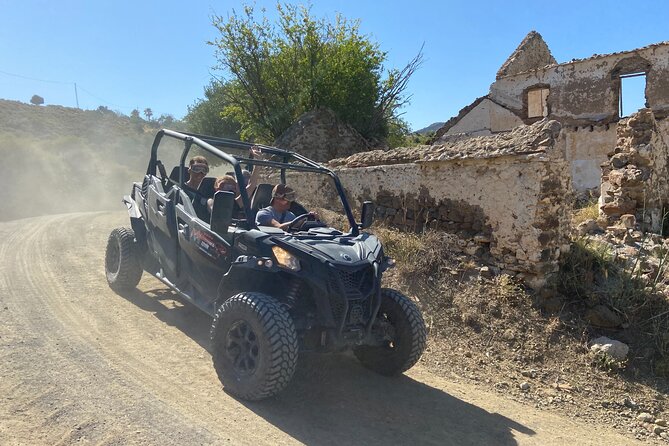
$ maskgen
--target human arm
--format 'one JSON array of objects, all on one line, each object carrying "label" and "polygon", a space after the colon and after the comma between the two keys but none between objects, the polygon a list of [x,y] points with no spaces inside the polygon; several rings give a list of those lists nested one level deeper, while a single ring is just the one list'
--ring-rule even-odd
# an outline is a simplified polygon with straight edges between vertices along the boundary
[{"label": "human arm", "polygon": [[248,184],[246,186],[247,195],[250,197],[253,193],[258,185],[258,181],[260,170],[261,169],[257,166],[256,165],[253,169],[249,178]]},{"label": "human arm", "polygon": [[[246,190],[249,197],[252,195],[258,184],[258,180],[260,172],[259,166],[254,166],[246,186]],[[262,153],[260,148],[256,146],[252,146],[250,152],[251,158],[255,158],[262,159]]]},{"label": "human arm", "polygon": [[278,215],[269,208],[265,208],[258,211],[256,215],[256,226],[270,226],[279,228],[285,231],[289,229],[290,224],[295,217],[295,216],[291,211],[286,211],[280,215]]}]

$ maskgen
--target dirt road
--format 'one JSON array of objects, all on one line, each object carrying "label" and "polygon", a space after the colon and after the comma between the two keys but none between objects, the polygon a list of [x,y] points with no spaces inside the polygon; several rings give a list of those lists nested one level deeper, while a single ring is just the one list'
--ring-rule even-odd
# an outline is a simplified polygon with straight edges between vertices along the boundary
[{"label": "dirt road", "polygon": [[461,445],[619,445],[636,443],[602,427],[582,424],[506,400],[464,384],[453,384],[417,366],[400,379],[383,378],[365,370],[351,356],[314,356],[301,359],[296,376],[286,391],[271,400],[255,403],[239,402],[224,392],[214,372],[208,347],[209,317],[178,299],[171,291],[146,273],[137,290],[120,297],[108,288],[103,273],[103,253],[110,229],[128,223],[124,212],[57,215],[0,223],[0,445],[138,444],[155,445],[245,444],[380,445],[408,444]]}]

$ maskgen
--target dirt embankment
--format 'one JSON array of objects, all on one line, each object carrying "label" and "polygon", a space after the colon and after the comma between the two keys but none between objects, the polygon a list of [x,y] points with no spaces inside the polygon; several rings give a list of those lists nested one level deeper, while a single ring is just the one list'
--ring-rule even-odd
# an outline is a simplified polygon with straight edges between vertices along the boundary
[{"label": "dirt embankment", "polygon": [[363,368],[348,355],[302,357],[296,377],[285,391],[275,398],[259,403],[243,403],[227,395],[216,378],[208,348],[209,318],[175,296],[159,282],[145,275],[137,290],[122,296],[113,293],[105,282],[102,264],[107,235],[113,227],[126,224],[127,216],[122,212],[55,215],[0,223],[0,445],[85,444],[150,444],[173,445],[208,444],[406,444],[463,445],[502,444],[581,445],[636,444],[603,426],[589,425],[530,407],[432,373],[420,365],[398,379],[383,378]]}]

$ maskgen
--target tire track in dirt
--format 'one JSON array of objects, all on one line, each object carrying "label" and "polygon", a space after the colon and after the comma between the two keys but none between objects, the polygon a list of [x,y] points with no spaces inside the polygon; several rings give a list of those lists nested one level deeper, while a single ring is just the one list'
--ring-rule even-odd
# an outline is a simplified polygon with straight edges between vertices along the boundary
[{"label": "tire track in dirt", "polygon": [[[105,435],[98,435],[95,429],[96,424],[87,422],[85,414],[98,406],[104,406],[109,394],[122,397],[110,401],[122,401],[118,408],[108,408],[112,412],[125,412],[127,403],[139,404],[131,410],[142,410],[148,414],[156,412],[154,423],[146,424],[131,422],[122,427],[114,423],[112,419],[102,420],[118,433],[110,437],[112,442],[145,442],[141,437],[131,438],[124,433],[126,427],[136,434],[152,430],[153,440],[160,438],[161,430],[155,431],[154,424],[159,426],[169,419],[170,427],[178,426],[180,430],[206,438],[201,429],[194,430],[176,416],[161,409],[162,402],[153,400],[142,394],[143,386],[133,385],[107,362],[95,343],[91,343],[82,320],[67,302],[76,301],[79,296],[70,294],[59,284],[73,279],[81,268],[71,269],[67,263],[59,263],[71,277],[59,277],[54,271],[59,251],[50,241],[55,239],[53,232],[65,228],[72,228],[83,217],[75,215],[47,217],[20,226],[16,232],[8,237],[0,253],[3,265],[15,265],[10,274],[5,274],[3,294],[9,301],[4,305],[12,305],[16,331],[26,333],[31,345],[18,354],[30,356],[39,351],[41,357],[34,357],[31,363],[38,367],[24,366],[8,406],[9,410],[25,414],[29,417],[44,420],[36,430],[34,425],[26,433],[30,437],[9,439],[20,444],[51,444],[73,436],[79,438],[94,438],[97,442],[109,436],[109,429],[105,429]],[[46,390],[39,398],[30,397],[36,386]],[[172,432],[164,432],[166,439],[172,436]],[[72,242],[71,238],[65,237],[66,243]]]},{"label": "tire track in dirt", "polygon": [[293,383],[278,397],[259,403],[240,403],[223,392],[215,375],[207,349],[210,318],[184,302],[146,273],[137,290],[120,296],[108,289],[102,269],[107,236],[113,227],[128,225],[125,213],[87,213],[43,217],[0,223],[0,445],[71,444],[86,441],[98,444],[337,444],[566,444],[579,437],[579,444],[634,444],[627,439],[532,410],[467,387],[455,386],[418,368],[397,379],[386,379],[361,368],[349,355],[301,358]]},{"label": "tire track in dirt", "polygon": [[[77,278],[76,290],[82,297],[92,295],[83,306],[81,298],[62,301],[57,315],[62,319],[67,318],[71,327],[76,327],[76,332],[94,342],[112,363],[122,363],[126,378],[134,380],[139,387],[147,389],[174,408],[178,408],[179,416],[190,417],[190,422],[219,431],[224,427],[226,432],[234,434],[239,428],[237,423],[209,423],[211,411],[218,409],[233,412],[230,407],[220,407],[220,385],[212,369],[209,354],[190,339],[182,336],[175,338],[169,336],[179,332],[153,318],[146,321],[146,314],[136,312],[137,308],[109,290],[106,284],[102,270],[104,249],[83,254],[85,263],[99,267],[86,269]],[[173,300],[173,295],[169,292],[166,304],[186,309],[197,315],[206,334],[210,319],[189,306],[185,307]],[[108,231],[87,233],[83,242],[104,247]],[[75,265],[83,260],[80,253],[63,247],[64,265]],[[122,317],[109,317],[110,308],[121,306],[128,310]],[[147,277],[144,284],[160,287],[163,292],[165,287],[154,279]],[[189,385],[188,392],[184,392],[184,382]],[[249,412],[237,403],[242,412]],[[55,296],[64,294],[56,291]],[[156,311],[161,311],[158,303]],[[162,362],[154,359],[162,357]],[[192,404],[195,399],[199,404]]]}]

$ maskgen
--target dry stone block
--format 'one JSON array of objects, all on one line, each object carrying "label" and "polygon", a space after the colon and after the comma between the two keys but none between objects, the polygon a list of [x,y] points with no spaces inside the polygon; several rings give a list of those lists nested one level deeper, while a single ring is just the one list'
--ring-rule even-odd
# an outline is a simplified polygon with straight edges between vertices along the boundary
[{"label": "dry stone block", "polygon": [[621,223],[625,228],[632,229],[635,227],[636,223],[636,217],[632,214],[625,214],[620,217],[620,221]]}]

